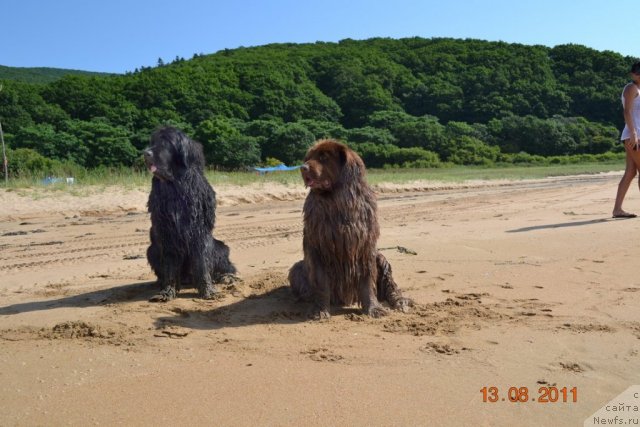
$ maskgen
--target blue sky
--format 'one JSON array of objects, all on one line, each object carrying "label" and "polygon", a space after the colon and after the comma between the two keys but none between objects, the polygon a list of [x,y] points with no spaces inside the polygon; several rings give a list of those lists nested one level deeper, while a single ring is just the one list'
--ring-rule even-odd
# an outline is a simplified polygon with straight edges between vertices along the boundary
[{"label": "blue sky", "polygon": [[0,65],[19,67],[50,67],[121,73],[143,66],[156,66],[159,57],[168,63],[178,56],[189,60],[194,54],[210,54],[221,50],[275,43],[335,42],[347,38],[359,40],[374,37],[452,37],[548,46],[570,43],[584,45],[601,51],[606,50],[640,58],[640,26],[637,21],[639,0],[618,0],[610,2],[599,0],[421,0],[325,0],[321,1],[283,0],[0,0]]}]

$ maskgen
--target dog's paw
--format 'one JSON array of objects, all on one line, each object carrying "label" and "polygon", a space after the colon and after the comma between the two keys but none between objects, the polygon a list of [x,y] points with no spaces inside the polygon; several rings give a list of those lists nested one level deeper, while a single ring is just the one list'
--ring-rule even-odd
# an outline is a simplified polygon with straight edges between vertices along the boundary
[{"label": "dog's paw", "polygon": [[364,309],[363,308],[364,315],[365,314],[373,318],[377,318],[385,316],[389,314],[389,311],[380,305],[373,305],[369,307]]},{"label": "dog's paw", "polygon": [[199,290],[199,295],[202,299],[206,299],[209,300],[214,299],[218,297],[218,294],[216,288],[212,285],[210,284]]},{"label": "dog's paw", "polygon": [[311,320],[318,321],[325,321],[329,320],[331,316],[329,311],[328,310],[320,309],[317,308],[312,310],[311,311],[308,316]]},{"label": "dog's paw", "polygon": [[166,302],[172,300],[176,297],[176,293],[175,289],[171,288],[166,288],[159,293],[153,296],[149,299],[149,302]]},{"label": "dog's paw", "polygon": [[239,277],[234,274],[228,273],[230,274],[224,274],[217,277],[216,278],[215,282],[223,285],[228,286],[229,286],[241,281]]},{"label": "dog's paw", "polygon": [[395,303],[392,307],[393,309],[404,313],[408,313],[410,310],[410,308],[414,306],[414,302],[412,299],[408,298],[400,297]]}]

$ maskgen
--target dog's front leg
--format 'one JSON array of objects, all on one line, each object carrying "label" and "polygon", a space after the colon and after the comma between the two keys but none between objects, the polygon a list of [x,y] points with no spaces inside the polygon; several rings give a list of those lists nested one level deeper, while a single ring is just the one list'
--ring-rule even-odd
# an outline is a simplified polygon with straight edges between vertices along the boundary
[{"label": "dog's front leg", "polygon": [[177,295],[177,290],[180,286],[180,270],[175,266],[181,264],[173,260],[164,259],[157,274],[158,278],[158,283],[160,286],[160,292],[149,299],[150,302],[166,302],[174,299]]},{"label": "dog's front leg", "polygon": [[363,309],[363,313],[372,317],[376,318],[384,316],[388,314],[388,311],[381,305],[376,296],[375,287],[375,283],[373,275],[368,275],[360,279],[358,286],[359,299]]},{"label": "dog's front leg", "polygon": [[198,255],[192,261],[192,270],[195,283],[198,289],[199,296],[204,299],[213,299],[217,291],[213,282],[210,270],[210,257],[208,257],[206,252],[200,251]]},{"label": "dog's front leg", "polygon": [[315,263],[314,268],[310,268],[309,275],[310,282],[312,289],[314,306],[312,310],[311,317],[315,320],[326,320],[330,318],[330,312],[331,292],[329,278],[325,271]]}]

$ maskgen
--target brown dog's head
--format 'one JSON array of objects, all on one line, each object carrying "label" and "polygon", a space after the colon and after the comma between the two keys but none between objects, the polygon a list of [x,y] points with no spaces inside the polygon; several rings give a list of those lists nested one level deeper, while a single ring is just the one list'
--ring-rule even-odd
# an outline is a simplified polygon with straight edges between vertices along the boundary
[{"label": "brown dog's head", "polygon": [[364,176],[365,167],[361,158],[353,151],[343,144],[331,139],[319,141],[309,149],[305,157],[301,172],[305,185],[315,191],[328,192],[332,191],[342,186],[361,181]]}]

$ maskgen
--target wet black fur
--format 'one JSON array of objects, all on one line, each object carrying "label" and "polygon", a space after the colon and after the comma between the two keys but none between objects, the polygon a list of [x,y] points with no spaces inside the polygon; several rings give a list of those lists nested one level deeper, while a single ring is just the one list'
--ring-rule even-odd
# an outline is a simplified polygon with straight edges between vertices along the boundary
[{"label": "wet black fur", "polygon": [[147,259],[158,280],[161,293],[153,297],[151,301],[166,301],[174,298],[181,287],[187,284],[197,288],[202,298],[211,298],[215,292],[214,284],[220,281],[226,276],[235,274],[236,270],[229,258],[229,247],[212,236],[215,221],[216,199],[215,192],[204,175],[204,158],[202,146],[177,129],[170,127],[164,127],[153,133],[149,147],[143,152],[148,168],[155,167],[148,203],[148,210],[151,216],[150,245],[147,251]]}]

